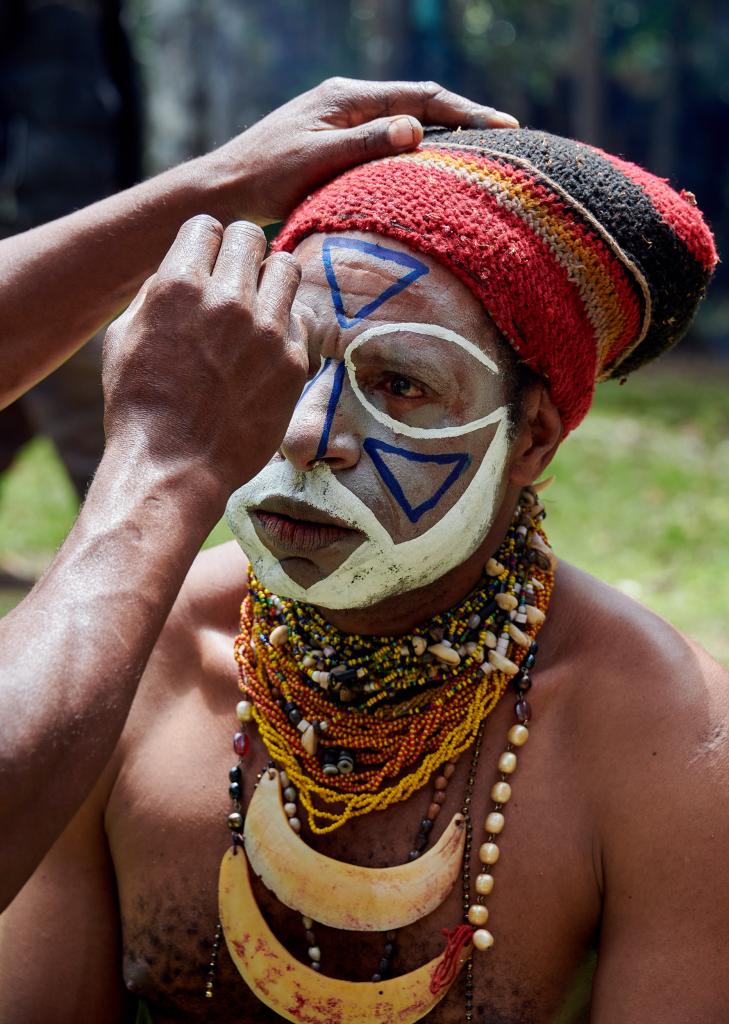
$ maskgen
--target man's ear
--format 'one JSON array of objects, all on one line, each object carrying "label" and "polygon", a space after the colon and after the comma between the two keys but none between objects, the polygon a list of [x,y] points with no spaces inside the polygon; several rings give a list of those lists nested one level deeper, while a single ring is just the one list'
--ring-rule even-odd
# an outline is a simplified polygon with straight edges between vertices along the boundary
[{"label": "man's ear", "polygon": [[522,487],[539,479],[551,461],[562,439],[563,430],[560,416],[549,394],[546,384],[542,381],[537,381],[528,385],[523,398],[521,423],[512,450],[509,478],[511,483]]}]

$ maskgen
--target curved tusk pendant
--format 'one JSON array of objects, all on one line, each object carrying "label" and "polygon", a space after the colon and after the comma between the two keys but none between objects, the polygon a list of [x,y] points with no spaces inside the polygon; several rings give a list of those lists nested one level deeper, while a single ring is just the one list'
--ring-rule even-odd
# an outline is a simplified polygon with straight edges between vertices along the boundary
[{"label": "curved tusk pendant", "polygon": [[[443,959],[442,955],[402,977],[378,982],[355,982],[333,979],[313,970],[292,957],[269,929],[254,898],[245,854],[240,849],[236,854],[231,848],[223,857],[219,881],[219,911],[228,950],[241,976],[257,997],[283,1019],[301,1024],[414,1024],[427,1015],[450,989],[447,983],[435,995],[431,991],[431,981]],[[461,951],[455,975],[472,954],[470,944]]]},{"label": "curved tusk pendant", "polygon": [[345,863],[320,854],[307,845],[290,827],[284,810],[278,771],[264,772],[250,801],[245,821],[245,850],[253,871],[284,905],[324,925],[344,930],[384,932],[404,927],[427,916],[444,901],[459,877],[465,840],[464,817],[456,813],[436,845],[416,861],[388,868],[366,868]]}]

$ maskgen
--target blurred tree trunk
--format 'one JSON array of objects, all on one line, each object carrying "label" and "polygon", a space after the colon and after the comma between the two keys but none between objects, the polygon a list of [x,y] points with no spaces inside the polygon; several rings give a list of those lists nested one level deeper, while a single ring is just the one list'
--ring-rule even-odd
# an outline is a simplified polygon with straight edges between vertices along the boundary
[{"label": "blurred tree trunk", "polygon": [[408,24],[405,0],[358,0],[356,7],[358,18],[356,31],[359,37],[362,77],[374,80],[387,80],[404,76],[404,70],[408,56]]},{"label": "blurred tree trunk", "polygon": [[572,134],[579,140],[599,144],[601,136],[601,57],[600,30],[601,0],[577,0],[574,6],[574,41],[572,105]]},{"label": "blurred tree trunk", "polygon": [[686,38],[685,26],[681,24],[677,0],[663,0],[667,28],[664,59],[662,68],[661,85],[657,101],[656,115],[653,121],[653,132],[650,163],[652,169],[665,177],[674,178],[677,172],[677,148],[681,95],[681,82],[685,56]]}]

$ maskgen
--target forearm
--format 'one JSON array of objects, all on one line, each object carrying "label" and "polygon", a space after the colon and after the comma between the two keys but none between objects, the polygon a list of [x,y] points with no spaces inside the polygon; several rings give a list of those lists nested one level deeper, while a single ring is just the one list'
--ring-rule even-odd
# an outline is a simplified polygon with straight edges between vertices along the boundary
[{"label": "forearm", "polygon": [[390,156],[416,147],[423,133],[415,118],[449,127],[515,127],[513,118],[450,93],[433,83],[378,83],[333,78],[288,103],[217,150],[62,219],[0,243],[0,409],[67,358],[125,305],[146,277],[154,271],[183,221],[199,213],[209,213],[225,226],[233,219],[245,219],[260,225],[283,219],[295,204],[325,180],[364,160]]},{"label": "forearm", "polygon": [[222,496],[197,473],[147,469],[141,453],[128,452],[124,458],[106,455],[80,517],[48,573],[21,604],[0,623],[0,718],[3,723],[0,762],[0,910],[10,901],[73,815],[102,772],[120,736],[142,672],[191,563],[222,508]]},{"label": "forearm", "polygon": [[[226,224],[234,214],[232,168],[214,154],[183,165],[65,217],[0,242],[0,409],[70,356],[101,327],[118,314],[148,276],[155,271],[183,221],[199,212],[210,213]],[[234,188],[238,203],[245,207],[245,189],[239,167]]]}]

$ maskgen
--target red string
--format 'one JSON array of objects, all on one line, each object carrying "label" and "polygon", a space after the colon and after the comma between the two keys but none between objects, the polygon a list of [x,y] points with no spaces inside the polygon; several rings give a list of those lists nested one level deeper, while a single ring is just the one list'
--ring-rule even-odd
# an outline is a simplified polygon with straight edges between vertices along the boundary
[{"label": "red string", "polygon": [[447,937],[447,943],[442,957],[432,975],[429,987],[431,994],[436,995],[444,988],[450,987],[461,966],[461,955],[463,947],[470,943],[474,930],[470,925],[462,924],[451,930],[443,929],[441,933]]}]

